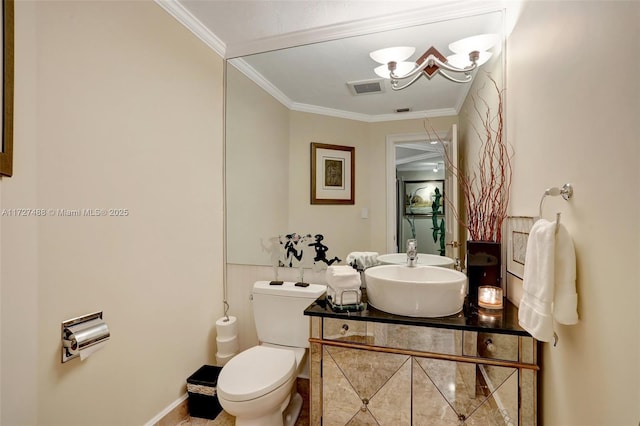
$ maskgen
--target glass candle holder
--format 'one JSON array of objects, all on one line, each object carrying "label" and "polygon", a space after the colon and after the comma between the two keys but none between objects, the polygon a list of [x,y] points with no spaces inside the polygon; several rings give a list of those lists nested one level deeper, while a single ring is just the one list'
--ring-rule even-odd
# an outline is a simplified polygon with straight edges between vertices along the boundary
[{"label": "glass candle holder", "polygon": [[480,286],[478,289],[478,305],[483,308],[490,309],[503,309],[503,293],[502,288],[494,286]]}]

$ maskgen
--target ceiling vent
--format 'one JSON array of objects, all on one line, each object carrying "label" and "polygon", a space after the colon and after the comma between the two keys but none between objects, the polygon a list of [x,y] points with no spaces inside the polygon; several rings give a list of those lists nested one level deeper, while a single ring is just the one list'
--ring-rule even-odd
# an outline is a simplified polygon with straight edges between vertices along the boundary
[{"label": "ceiling vent", "polygon": [[353,95],[357,96],[367,94],[380,93],[384,91],[383,79],[375,79],[373,80],[364,80],[360,81],[348,82],[347,85]]}]

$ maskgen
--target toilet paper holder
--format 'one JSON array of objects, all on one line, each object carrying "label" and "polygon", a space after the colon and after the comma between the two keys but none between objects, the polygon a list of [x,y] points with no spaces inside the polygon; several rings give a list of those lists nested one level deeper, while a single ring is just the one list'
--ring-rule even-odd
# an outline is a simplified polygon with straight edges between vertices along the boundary
[{"label": "toilet paper holder", "polygon": [[109,339],[110,333],[107,325],[103,320],[103,312],[101,311],[63,321],[61,325],[62,351],[62,364],[76,357],[80,356],[80,351],[105,341]]}]

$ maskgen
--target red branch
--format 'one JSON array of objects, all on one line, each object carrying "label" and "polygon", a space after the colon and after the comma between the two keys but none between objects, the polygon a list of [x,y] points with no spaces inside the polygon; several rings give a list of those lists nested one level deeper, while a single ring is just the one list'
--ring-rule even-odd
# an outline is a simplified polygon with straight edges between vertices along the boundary
[{"label": "red branch", "polygon": [[[502,226],[507,214],[511,186],[513,149],[504,141],[503,100],[503,91],[498,86],[495,80],[489,75],[497,94],[497,111],[493,112],[491,107],[484,98],[472,95],[473,107],[480,120],[481,128],[473,127],[475,134],[481,142],[477,166],[467,173],[455,166],[449,157],[449,152],[444,148],[446,165],[457,178],[464,197],[464,207],[467,215],[465,223],[460,217],[449,197],[445,197],[448,206],[458,222],[467,229],[471,240],[501,242],[502,236]],[[445,143],[431,127],[431,129],[443,148]],[[431,133],[427,128],[427,133]]]}]

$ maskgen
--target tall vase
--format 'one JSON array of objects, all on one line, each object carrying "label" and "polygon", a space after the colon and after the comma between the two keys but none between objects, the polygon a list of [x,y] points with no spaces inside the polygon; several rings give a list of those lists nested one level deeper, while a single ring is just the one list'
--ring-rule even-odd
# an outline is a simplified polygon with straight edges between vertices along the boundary
[{"label": "tall vase", "polygon": [[474,306],[478,307],[478,287],[488,285],[500,287],[501,265],[501,244],[490,241],[467,241],[467,271],[469,287],[468,292],[468,300]]}]

